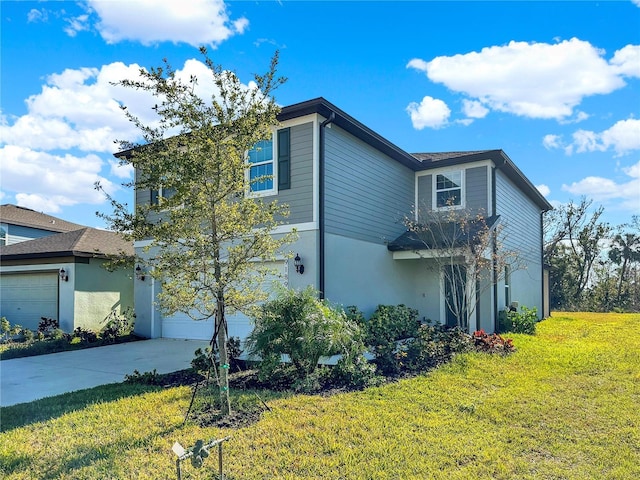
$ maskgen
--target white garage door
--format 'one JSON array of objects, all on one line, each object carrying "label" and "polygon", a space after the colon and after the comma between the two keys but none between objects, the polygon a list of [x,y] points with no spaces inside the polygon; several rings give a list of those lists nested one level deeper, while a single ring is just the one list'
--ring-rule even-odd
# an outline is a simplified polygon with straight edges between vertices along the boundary
[{"label": "white garage door", "polygon": [[[194,339],[203,340],[210,340],[213,334],[214,329],[213,320],[203,321],[195,321],[184,314],[177,314],[173,316],[163,318],[162,323],[162,336],[166,338]],[[249,335],[253,327],[250,318],[240,312],[232,315],[227,315],[227,320],[229,331],[229,337],[239,337],[243,340]],[[263,285],[264,290],[268,291],[272,290],[271,286],[274,281],[287,285],[287,263],[283,261],[265,263],[265,266],[268,271],[277,272],[268,276]]]},{"label": "white garage door", "polygon": [[4,316],[12,325],[17,324],[30,329],[37,329],[41,317],[58,319],[58,277],[57,273],[25,273],[0,275],[0,316]]}]

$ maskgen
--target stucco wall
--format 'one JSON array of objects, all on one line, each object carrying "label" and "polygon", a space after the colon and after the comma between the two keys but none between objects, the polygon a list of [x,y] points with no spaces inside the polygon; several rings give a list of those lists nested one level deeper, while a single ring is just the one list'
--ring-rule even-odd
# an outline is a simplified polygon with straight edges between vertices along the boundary
[{"label": "stucco wall", "polygon": [[105,262],[98,259],[91,259],[89,264],[75,264],[75,290],[74,299],[75,327],[81,327],[98,331],[104,326],[104,320],[111,311],[115,310],[120,313],[127,307],[133,308],[133,282],[132,273],[124,269],[112,272],[108,271],[100,266]]}]

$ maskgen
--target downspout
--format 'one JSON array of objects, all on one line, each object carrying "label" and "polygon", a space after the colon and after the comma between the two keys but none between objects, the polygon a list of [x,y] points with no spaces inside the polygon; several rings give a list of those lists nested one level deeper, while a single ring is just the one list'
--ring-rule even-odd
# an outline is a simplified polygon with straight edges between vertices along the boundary
[{"label": "downspout", "polygon": [[[498,314],[498,288],[497,255],[497,236],[494,230],[493,237],[493,263],[492,267],[493,283],[493,309],[494,329],[497,333],[499,329]],[[497,215],[496,206],[497,202],[496,197],[496,167],[492,167],[492,215]]]},{"label": "downspout", "polygon": [[319,203],[318,207],[319,235],[319,293],[320,299],[325,299],[325,127],[335,120],[335,112],[331,112],[330,116],[320,124],[319,135]]},{"label": "downspout", "polygon": [[548,309],[550,313],[550,310],[547,305],[548,297],[545,287],[545,269],[544,246],[544,210],[540,212],[540,229],[541,260],[541,300],[542,312],[540,312],[540,319],[546,318],[546,313]]}]

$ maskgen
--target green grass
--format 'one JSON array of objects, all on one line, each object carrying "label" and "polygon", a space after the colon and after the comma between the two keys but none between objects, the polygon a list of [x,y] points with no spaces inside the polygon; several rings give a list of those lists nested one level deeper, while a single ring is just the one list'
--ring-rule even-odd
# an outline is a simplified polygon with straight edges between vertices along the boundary
[{"label": "green grass", "polygon": [[[231,440],[225,446],[225,471],[230,479],[515,479],[640,479],[640,314],[555,313],[553,318],[539,324],[537,336],[511,335],[519,351],[507,357],[468,353],[425,375],[360,392],[328,396],[296,396],[269,400],[270,412],[265,412],[258,423],[235,431],[181,424],[191,395],[187,387],[164,389],[134,385],[110,386],[1,409],[0,476],[7,479],[77,479],[114,478],[160,479],[175,478],[175,458],[170,449],[175,440],[188,447],[199,438],[207,440],[231,434]],[[185,464],[184,479],[214,478],[215,459],[211,457],[200,471]]]}]

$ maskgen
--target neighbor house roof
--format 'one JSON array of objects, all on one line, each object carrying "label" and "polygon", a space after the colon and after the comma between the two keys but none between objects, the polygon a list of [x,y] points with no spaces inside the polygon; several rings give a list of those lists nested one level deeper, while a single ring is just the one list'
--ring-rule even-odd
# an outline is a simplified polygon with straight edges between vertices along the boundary
[{"label": "neighbor house roof", "polygon": [[83,225],[76,224],[43,213],[37,212],[31,209],[10,204],[0,205],[0,221],[4,223],[44,230],[55,232],[67,232],[83,228]]},{"label": "neighbor house roof", "polygon": [[81,257],[130,256],[134,255],[133,243],[124,240],[119,233],[85,227],[69,232],[56,234],[45,237],[0,247],[0,255],[3,260],[10,260],[72,256]]},{"label": "neighbor house roof", "polygon": [[485,221],[469,222],[469,229],[462,229],[459,223],[453,222],[432,223],[422,227],[417,225],[416,231],[410,229],[388,244],[388,250],[393,251],[412,251],[429,249],[450,248],[454,248],[469,245],[480,231],[486,227],[490,230],[496,226],[500,215],[494,215],[483,220]]}]

